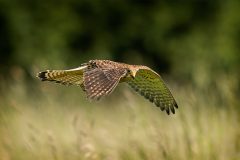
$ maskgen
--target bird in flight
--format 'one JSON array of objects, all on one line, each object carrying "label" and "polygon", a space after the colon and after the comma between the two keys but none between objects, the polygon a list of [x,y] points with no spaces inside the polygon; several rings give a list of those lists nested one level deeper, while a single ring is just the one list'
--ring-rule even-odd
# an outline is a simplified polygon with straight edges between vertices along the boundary
[{"label": "bird in flight", "polygon": [[175,113],[175,108],[179,108],[175,100],[167,86],[165,84],[160,75],[148,67],[140,65],[131,65],[112,61],[108,60],[90,60],[89,62],[81,64],[81,66],[77,68],[68,70],[48,70],[38,73],[37,76],[41,81],[52,81],[66,85],[77,85],[81,87],[84,92],[86,92],[87,98],[92,99],[98,100],[103,97],[110,94],[115,88],[118,84],[124,82],[129,84],[133,89],[158,107],[163,111],[165,110],[168,115],[170,112]]}]

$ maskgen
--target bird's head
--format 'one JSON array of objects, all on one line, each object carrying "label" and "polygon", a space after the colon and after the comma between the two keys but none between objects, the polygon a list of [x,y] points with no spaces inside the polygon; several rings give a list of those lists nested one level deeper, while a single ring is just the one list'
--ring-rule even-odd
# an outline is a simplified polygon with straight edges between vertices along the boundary
[{"label": "bird's head", "polygon": [[131,77],[135,78],[136,74],[138,70],[138,69],[134,67],[129,69],[129,73]]}]

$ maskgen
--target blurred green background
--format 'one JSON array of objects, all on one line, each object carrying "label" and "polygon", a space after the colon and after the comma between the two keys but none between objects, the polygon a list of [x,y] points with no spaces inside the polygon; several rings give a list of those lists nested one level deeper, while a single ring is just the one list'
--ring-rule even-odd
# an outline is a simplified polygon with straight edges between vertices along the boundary
[{"label": "blurred green background", "polygon": [[[188,0],[184,1],[172,0],[72,0],[64,1],[34,0],[0,0],[0,159],[6,160],[13,159],[108,159],[157,159],[240,159],[240,111],[239,107],[240,89],[240,1],[236,0],[223,1],[219,0]],[[168,116],[157,108],[133,92],[126,85],[120,85],[112,95],[99,102],[88,102],[79,87],[68,87],[47,83],[42,83],[35,78],[37,72],[47,69],[68,69],[76,67],[92,59],[106,59],[133,64],[141,64],[149,66],[162,75],[177,101],[179,108],[175,115]]]}]

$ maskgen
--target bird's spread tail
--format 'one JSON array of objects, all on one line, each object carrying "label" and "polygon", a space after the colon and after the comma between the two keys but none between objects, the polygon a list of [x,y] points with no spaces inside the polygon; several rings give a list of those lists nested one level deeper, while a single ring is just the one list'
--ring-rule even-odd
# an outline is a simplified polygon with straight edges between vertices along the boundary
[{"label": "bird's spread tail", "polygon": [[83,78],[83,71],[85,67],[82,66],[77,68],[68,70],[49,70],[43,71],[38,73],[37,76],[41,81],[53,81],[57,83],[60,83],[66,85],[71,85],[73,84],[82,86]]},{"label": "bird's spread tail", "polygon": [[63,70],[47,70],[45,71],[39,72],[37,75],[38,78],[42,81],[53,81],[65,75],[65,71]]}]

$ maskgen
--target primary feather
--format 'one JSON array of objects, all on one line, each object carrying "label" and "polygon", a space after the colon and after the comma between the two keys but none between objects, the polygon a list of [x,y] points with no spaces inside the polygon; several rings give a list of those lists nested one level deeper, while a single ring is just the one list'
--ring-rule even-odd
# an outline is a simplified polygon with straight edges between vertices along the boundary
[{"label": "primary feather", "polygon": [[134,79],[130,81],[127,82],[135,91],[139,93],[151,102],[153,103],[163,111],[164,110],[166,110],[167,114],[170,114],[170,110],[173,113],[175,113],[175,108],[179,108],[178,107],[170,91],[164,83],[164,82],[161,77],[150,69],[139,69]]}]

